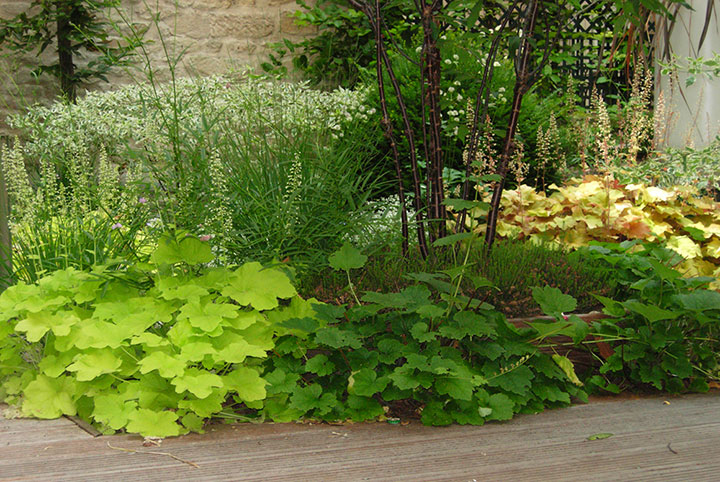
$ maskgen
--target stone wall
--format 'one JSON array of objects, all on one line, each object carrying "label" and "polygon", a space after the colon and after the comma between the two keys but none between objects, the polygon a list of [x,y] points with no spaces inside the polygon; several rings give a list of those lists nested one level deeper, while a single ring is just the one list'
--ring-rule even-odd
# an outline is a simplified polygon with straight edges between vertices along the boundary
[{"label": "stone wall", "polygon": [[[171,52],[183,53],[177,69],[180,75],[205,75],[224,72],[231,68],[240,68],[248,65],[254,67],[267,60],[268,44],[286,38],[297,40],[314,32],[312,28],[295,25],[293,13],[298,7],[294,0],[150,0],[122,0],[124,16],[131,22],[151,27],[146,34],[148,58],[161,79],[167,77],[169,64],[159,38],[164,40]],[[23,106],[39,102],[48,103],[58,94],[57,80],[53,77],[46,75],[36,79],[29,74],[37,63],[36,55],[19,57],[0,50],[0,135],[12,134],[6,123],[6,115],[23,110]],[[24,11],[29,7],[31,0],[0,0],[0,18],[10,18]],[[126,72],[116,71],[109,77],[110,83],[98,82],[87,89],[107,89],[113,84],[128,82],[134,77],[144,78],[143,72],[132,70]],[[42,56],[45,61],[51,60],[55,54],[51,45]],[[124,23],[116,18],[119,25]]]}]

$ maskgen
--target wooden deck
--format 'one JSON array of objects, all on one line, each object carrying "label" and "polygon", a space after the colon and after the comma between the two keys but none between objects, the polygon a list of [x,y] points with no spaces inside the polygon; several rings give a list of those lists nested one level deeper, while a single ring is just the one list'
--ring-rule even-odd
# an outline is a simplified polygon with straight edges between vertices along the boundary
[{"label": "wooden deck", "polygon": [[[336,426],[299,424],[219,425],[205,433],[164,440],[160,447],[142,447],[141,437],[124,435],[93,437],[67,419],[47,421],[0,418],[0,481],[31,480],[173,480],[292,480],[307,481],[330,480],[400,480],[507,481],[540,480],[637,480],[720,481],[720,393],[714,393],[679,397],[603,400],[534,415],[520,416],[507,423],[494,423],[479,427],[457,426],[434,428],[412,423],[406,426],[375,423]],[[590,441],[587,437],[599,433],[613,433],[609,438]],[[151,451],[159,454],[125,452],[111,446],[140,452]]]}]

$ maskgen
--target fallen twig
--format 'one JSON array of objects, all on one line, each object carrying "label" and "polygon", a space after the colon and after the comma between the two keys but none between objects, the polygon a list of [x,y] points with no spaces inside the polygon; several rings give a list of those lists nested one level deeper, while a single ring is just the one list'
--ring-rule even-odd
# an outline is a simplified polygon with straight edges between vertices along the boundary
[{"label": "fallen twig", "polygon": [[200,466],[193,462],[185,460],[170,453],[165,452],[147,451],[141,451],[132,449],[128,449],[111,445],[110,442],[107,442],[108,447],[117,450],[129,453],[134,453],[156,455],[167,456],[172,458],[178,461],[186,464],[196,468]]},{"label": "fallen twig", "polygon": [[668,443],[667,447],[670,452],[674,454],[678,454],[678,452],[671,448],[671,443]]}]

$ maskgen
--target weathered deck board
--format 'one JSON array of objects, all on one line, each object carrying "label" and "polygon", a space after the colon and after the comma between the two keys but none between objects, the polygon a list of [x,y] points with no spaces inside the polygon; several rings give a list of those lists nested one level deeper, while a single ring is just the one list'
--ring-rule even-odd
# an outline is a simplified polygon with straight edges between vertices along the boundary
[{"label": "weathered deck board", "polygon": [[[669,398],[669,406],[658,397],[633,400],[598,401],[535,415],[520,416],[508,423],[494,423],[479,427],[456,426],[436,428],[418,425],[396,426],[381,423],[338,426],[289,424],[223,425],[213,427],[210,432],[165,440],[159,448],[143,448],[139,437],[126,435],[94,438],[65,419],[50,421],[0,419],[0,480],[279,480],[453,480],[457,481],[486,480],[536,481],[541,480],[720,480],[720,393]],[[109,448],[107,444],[142,451],[166,452],[199,465],[197,469],[166,456],[128,453]],[[589,435],[606,431],[615,435],[603,440],[587,441]]]}]

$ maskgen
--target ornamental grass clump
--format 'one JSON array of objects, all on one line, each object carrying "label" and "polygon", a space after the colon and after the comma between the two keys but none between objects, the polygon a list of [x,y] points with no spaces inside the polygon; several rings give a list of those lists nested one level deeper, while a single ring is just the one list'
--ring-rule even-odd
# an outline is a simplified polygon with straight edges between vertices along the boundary
[{"label": "ornamental grass clump", "polygon": [[[369,212],[364,203],[375,193],[376,176],[368,163],[376,154],[377,129],[372,127],[374,111],[365,104],[366,90],[314,91],[305,84],[277,82],[242,73],[196,79],[175,79],[167,84],[149,83],[127,86],[105,93],[91,93],[74,105],[56,104],[50,107],[33,107],[26,116],[12,118],[13,125],[23,133],[18,145],[32,180],[43,180],[42,166],[56,166],[59,186],[70,190],[78,208],[71,212],[85,214],[101,206],[113,218],[126,210],[114,200],[146,198],[150,216],[158,219],[160,225],[181,227],[212,241],[221,262],[240,262],[246,259],[291,259],[310,269],[323,264],[329,252],[339,246],[342,238],[360,232]],[[90,186],[100,186],[100,193],[85,194]],[[30,186],[37,193],[41,183]]]}]

